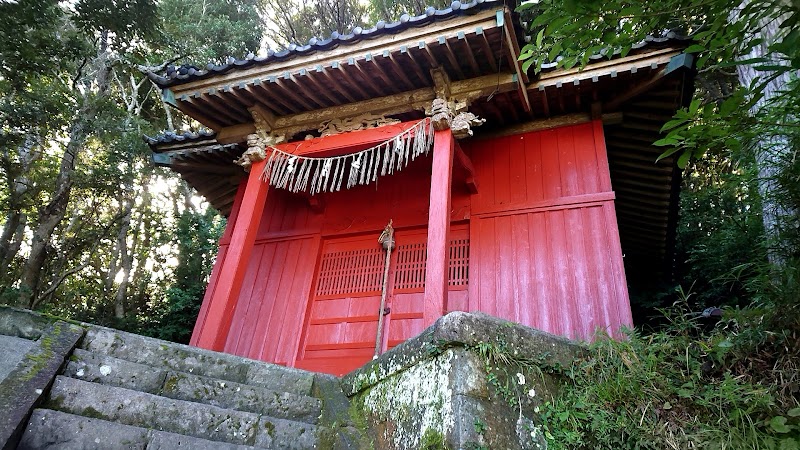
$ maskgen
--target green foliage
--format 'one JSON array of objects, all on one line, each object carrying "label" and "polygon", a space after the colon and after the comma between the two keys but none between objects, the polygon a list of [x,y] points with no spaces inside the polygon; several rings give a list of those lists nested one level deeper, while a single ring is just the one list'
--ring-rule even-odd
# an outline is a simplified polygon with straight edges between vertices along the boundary
[{"label": "green foliage", "polygon": [[[258,49],[262,36],[257,2],[246,0],[200,2],[138,0],[129,2],[22,0],[0,4],[0,116],[0,173],[3,184],[0,194],[2,237],[0,241],[0,302],[28,306],[28,298],[38,309],[74,318],[136,331],[147,329],[159,336],[185,340],[193,325],[192,308],[196,310],[213,257],[222,220],[212,211],[198,213],[191,194],[172,172],[153,168],[141,134],[156,134],[166,121],[158,95],[136,65],[161,65],[181,55],[203,62],[222,60],[228,55]],[[21,285],[32,231],[46,219],[58,222],[46,241],[44,258],[33,286]],[[63,216],[47,215],[59,182],[68,192]],[[198,216],[183,224],[181,215]],[[160,320],[170,321],[162,330]],[[77,155],[69,162],[67,154]],[[175,239],[176,230],[184,236]]]},{"label": "green foliage", "polygon": [[703,159],[690,163],[682,188],[680,205],[681,217],[678,227],[676,249],[676,274],[681,285],[691,286],[694,293],[690,298],[690,304],[698,311],[710,305],[746,306],[751,300],[747,284],[766,263],[766,248],[763,242],[763,224],[761,214],[761,199],[757,186],[757,172],[753,158],[742,157],[737,165],[730,158],[712,154]]},{"label": "green foliage", "polygon": [[154,52],[165,61],[177,57],[191,61],[203,68],[209,62],[221,63],[229,56],[243,57],[249,51],[256,52],[260,45],[262,24],[259,15],[260,0],[231,0],[204,2],[189,0],[166,0],[160,3],[161,20],[160,25],[160,43]]},{"label": "green foliage", "polygon": [[398,20],[403,14],[416,15],[422,14],[428,6],[440,9],[450,6],[451,2],[444,0],[425,1],[421,0],[370,0],[369,18],[373,24],[381,20],[388,21]]},{"label": "green foliage", "polygon": [[429,428],[425,430],[425,431],[420,441],[419,446],[420,450],[445,450],[447,447],[445,443],[444,436],[439,432],[433,429]]},{"label": "green foliage", "polygon": [[356,0],[263,0],[264,15],[270,18],[266,25],[268,29],[266,35],[269,46],[276,45],[284,48],[291,44],[305,45],[312,38],[326,38],[334,32],[348,33],[358,26],[362,27],[366,25],[367,6]]},{"label": "green foliage", "polygon": [[184,343],[188,343],[195,322],[197,318],[208,278],[212,268],[217,249],[217,243],[226,223],[209,207],[202,213],[197,213],[187,210],[179,218],[176,231],[176,237],[179,261],[175,271],[175,283],[166,291],[166,311],[157,321],[157,326],[145,329],[146,334],[163,339]]},{"label": "green foliage", "polygon": [[765,309],[727,310],[723,321],[710,334],[702,334],[702,328],[682,304],[664,311],[671,324],[666,330],[646,336],[633,332],[623,342],[600,337],[591,347],[589,354],[562,373],[568,386],[552,401],[544,405],[541,416],[549,448],[624,449],[700,448],[758,448],[767,449],[790,448],[800,437],[796,394],[797,366],[800,361],[800,322],[797,304],[790,309]]}]

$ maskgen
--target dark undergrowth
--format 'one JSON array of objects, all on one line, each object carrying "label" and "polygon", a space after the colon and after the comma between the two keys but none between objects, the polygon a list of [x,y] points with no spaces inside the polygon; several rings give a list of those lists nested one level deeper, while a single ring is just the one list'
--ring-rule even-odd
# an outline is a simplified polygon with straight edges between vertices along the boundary
[{"label": "dark undergrowth", "polygon": [[712,326],[698,314],[689,312],[687,295],[674,305],[661,311],[669,324],[647,335],[635,331],[629,332],[627,340],[617,341],[601,337],[592,344],[588,356],[560,372],[565,379],[566,388],[542,409],[545,435],[550,449],[800,449],[800,301],[800,265],[787,263],[778,274],[752,280],[749,288],[754,302],[747,308],[723,308],[721,319]]}]

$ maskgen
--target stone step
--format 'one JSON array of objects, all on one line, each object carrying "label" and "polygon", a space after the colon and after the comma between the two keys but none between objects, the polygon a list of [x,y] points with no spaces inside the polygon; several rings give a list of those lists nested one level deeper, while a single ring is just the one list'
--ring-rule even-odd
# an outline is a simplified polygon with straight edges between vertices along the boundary
[{"label": "stone step", "polygon": [[24,358],[26,353],[36,344],[31,340],[0,334],[0,383],[11,373]]},{"label": "stone step", "polygon": [[80,347],[86,350],[141,364],[250,385],[264,387],[283,392],[289,392],[302,395],[310,395],[314,377],[313,373],[231,355],[168,342],[93,325],[88,331]]},{"label": "stone step", "polygon": [[45,407],[68,413],[138,427],[144,427],[214,441],[268,448],[308,449],[316,447],[318,430],[316,425],[223,408],[205,404],[172,399],[152,394],[75,379],[63,376],[57,376]]},{"label": "stone step", "polygon": [[223,442],[209,440],[167,432],[125,425],[94,418],[89,418],[52,410],[37,409],[32,412],[30,420],[17,449],[22,450],[171,450],[178,448],[184,448],[196,450],[257,450],[257,447],[232,444]]},{"label": "stone step", "polygon": [[321,414],[321,403],[319,399],[287,392],[279,392],[271,389],[195,375],[189,373],[157,368],[79,349],[76,348],[63,374],[77,379],[159,395],[174,399],[203,403],[224,408],[266,415],[273,417],[316,424]]}]

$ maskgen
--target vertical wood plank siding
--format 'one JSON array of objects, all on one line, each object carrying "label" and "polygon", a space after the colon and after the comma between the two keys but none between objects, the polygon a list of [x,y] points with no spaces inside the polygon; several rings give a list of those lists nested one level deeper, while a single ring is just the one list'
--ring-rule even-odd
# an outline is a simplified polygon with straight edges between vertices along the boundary
[{"label": "vertical wood plank siding", "polygon": [[470,230],[470,272],[468,310],[487,313],[567,337],[590,340],[598,329],[613,334],[622,326],[631,326],[632,322],[601,123],[584,124],[472,143],[464,147],[471,153],[481,190],[472,199]]},{"label": "vertical wood plank siding", "polygon": [[[550,332],[580,339],[591,339],[598,328],[615,334],[620,326],[632,324],[601,122],[595,122],[514,136],[461,143],[465,153],[471,157],[480,191],[470,196],[461,178],[453,181],[446,311],[480,311]],[[340,374],[370,359],[375,337],[380,289],[384,256],[376,238],[391,217],[397,231],[397,246],[392,259],[390,306],[383,346],[388,349],[423,330],[427,217],[431,182],[431,158],[421,158],[405,170],[374,185],[320,196],[318,205],[312,210],[306,197],[276,190],[270,192],[225,346],[226,352],[273,362]],[[192,340],[203,332],[207,306],[204,301]],[[225,259],[228,241],[223,237],[216,267]],[[237,200],[226,235],[231,234],[241,200]],[[216,268],[208,286],[214,289]]]}]

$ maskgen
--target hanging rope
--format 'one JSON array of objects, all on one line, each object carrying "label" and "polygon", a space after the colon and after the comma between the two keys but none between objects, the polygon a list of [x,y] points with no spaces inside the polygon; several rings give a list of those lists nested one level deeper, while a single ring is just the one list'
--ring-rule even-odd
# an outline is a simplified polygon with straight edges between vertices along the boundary
[{"label": "hanging rope", "polygon": [[377,176],[386,176],[403,169],[412,161],[424,154],[428,154],[433,144],[433,128],[430,119],[423,119],[415,125],[382,143],[365,150],[349,154],[323,158],[307,157],[289,154],[274,147],[267,147],[271,152],[263,172],[261,179],[274,187],[295,192],[308,192],[312,195],[321,192],[329,192],[340,191],[346,178],[345,188],[349,189],[357,185],[369,184],[377,180]]}]

